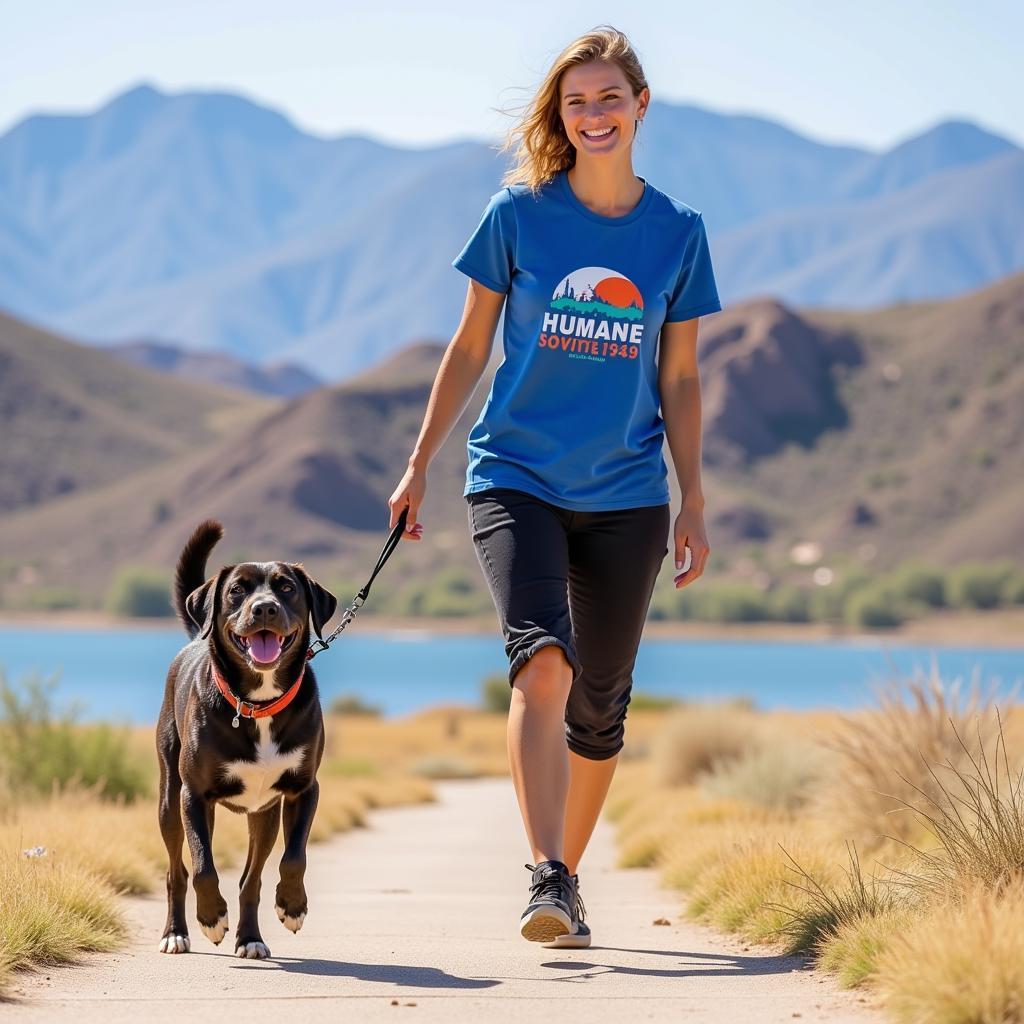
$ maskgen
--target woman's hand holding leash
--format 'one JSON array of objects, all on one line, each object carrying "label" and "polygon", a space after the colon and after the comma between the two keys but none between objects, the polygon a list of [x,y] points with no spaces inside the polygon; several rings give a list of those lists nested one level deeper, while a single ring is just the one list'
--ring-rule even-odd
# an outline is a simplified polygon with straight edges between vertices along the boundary
[{"label": "woman's hand holding leash", "polygon": [[390,512],[389,529],[393,529],[397,523],[402,509],[408,506],[406,526],[401,538],[403,540],[421,540],[422,526],[416,519],[426,491],[426,471],[415,464],[411,464],[389,500]]},{"label": "woman's hand holding leash", "polygon": [[684,505],[674,523],[675,566],[677,570],[685,569],[686,549],[689,548],[690,557],[689,566],[680,574],[674,577],[676,589],[686,586],[698,578],[703,572],[710,550],[704,525],[702,507]]}]

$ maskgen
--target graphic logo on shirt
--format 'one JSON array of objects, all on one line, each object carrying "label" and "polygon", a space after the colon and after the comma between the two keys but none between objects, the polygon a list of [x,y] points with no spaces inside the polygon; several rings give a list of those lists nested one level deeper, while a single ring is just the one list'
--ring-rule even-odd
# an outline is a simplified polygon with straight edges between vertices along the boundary
[{"label": "graphic logo on shirt", "polygon": [[562,279],[554,290],[548,311],[544,313],[541,332],[538,341],[540,347],[565,351],[572,357],[604,362],[609,357],[637,359],[643,334],[644,299],[638,288],[624,275],[604,267],[586,267],[575,270]]},{"label": "graphic logo on shirt", "polygon": [[550,306],[561,311],[571,311],[589,315],[600,314],[616,318],[631,320],[642,320],[644,305],[642,295],[633,283],[623,275],[603,267],[588,267],[579,269],[566,276],[556,289]]}]

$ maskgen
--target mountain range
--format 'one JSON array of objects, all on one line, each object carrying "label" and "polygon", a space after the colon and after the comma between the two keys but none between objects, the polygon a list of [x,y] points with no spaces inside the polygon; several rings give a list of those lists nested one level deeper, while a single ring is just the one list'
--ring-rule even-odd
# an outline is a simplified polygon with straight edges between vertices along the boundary
[{"label": "mountain range", "polygon": [[[820,544],[825,565],[881,569],[911,556],[945,566],[980,558],[1020,557],[1024,536],[1024,273],[960,296],[866,311],[801,308],[767,298],[738,302],[700,321],[707,524],[713,549],[709,572],[746,580],[758,566],[809,585],[809,571],[793,567],[788,552],[799,541]],[[0,587],[6,607],[29,605],[36,587],[71,589],[85,605],[98,607],[119,566],[141,562],[168,572],[193,526],[208,515],[224,522],[227,537],[215,557],[224,563],[251,558],[302,558],[315,573],[361,586],[386,536],[389,497],[404,471],[446,345],[435,341],[406,346],[358,374],[290,398],[274,397],[156,372],[5,316],[0,325],[0,497]],[[423,542],[402,545],[402,570],[381,583],[386,589],[443,570],[482,584],[468,532],[463,490],[467,437],[501,353],[495,344],[491,365],[429,469]],[[679,499],[671,471],[674,512]]]},{"label": "mountain range", "polygon": [[[286,116],[234,94],[196,92],[168,94],[143,83],[87,115],[34,114],[0,136],[0,306],[23,320],[91,344],[144,339],[207,353],[227,354],[260,366],[291,363],[320,379],[337,382],[378,363],[419,338],[449,338],[458,321],[467,281],[450,266],[497,186],[506,163],[491,142],[467,139],[429,147],[396,147],[357,134],[325,139],[302,132]],[[1024,268],[1024,152],[1011,141],[963,120],[940,123],[884,151],[822,143],[765,118],[717,113],[693,106],[654,102],[634,151],[636,170],[655,185],[703,212],[724,305],[773,298],[793,307],[864,309],[956,296]]]}]

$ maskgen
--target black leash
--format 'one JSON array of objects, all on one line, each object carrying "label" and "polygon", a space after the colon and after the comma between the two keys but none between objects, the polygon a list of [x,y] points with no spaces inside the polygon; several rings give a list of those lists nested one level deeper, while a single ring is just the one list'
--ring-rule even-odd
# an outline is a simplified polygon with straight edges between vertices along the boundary
[{"label": "black leash", "polygon": [[405,528],[408,512],[408,505],[402,511],[396,524],[388,538],[369,580],[358,593],[350,606],[346,609],[338,626],[326,639],[315,639],[307,651],[307,661],[320,652],[326,650],[353,618],[368,596],[373,581],[399,542]]}]

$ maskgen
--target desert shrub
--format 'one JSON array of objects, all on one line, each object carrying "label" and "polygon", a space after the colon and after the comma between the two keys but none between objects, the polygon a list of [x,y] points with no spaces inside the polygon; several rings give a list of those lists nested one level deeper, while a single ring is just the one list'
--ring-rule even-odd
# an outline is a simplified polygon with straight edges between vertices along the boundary
[{"label": "desert shrub", "polygon": [[32,610],[47,611],[52,611],[78,608],[84,606],[85,602],[81,593],[73,587],[63,586],[37,586],[28,591],[25,596],[23,602],[24,607]]},{"label": "desert shrub", "polygon": [[1006,604],[1024,604],[1024,569],[1015,566],[1007,575],[1002,590],[1002,602]]},{"label": "desert shrub", "polygon": [[763,621],[771,619],[770,600],[765,592],[751,584],[727,582],[723,581],[707,587],[699,594],[698,616],[702,621],[721,622],[748,622]]},{"label": "desert shrub", "polygon": [[690,586],[678,589],[668,581],[656,588],[649,608],[648,617],[654,620],[690,621],[698,618],[698,609],[700,602],[694,587]]},{"label": "desert shrub", "polygon": [[629,706],[629,711],[662,711],[679,706],[680,701],[675,698],[638,691],[631,691]]},{"label": "desert shrub", "polygon": [[77,724],[75,708],[58,715],[53,705],[52,695],[57,685],[57,676],[44,680],[37,674],[30,675],[18,686],[9,684],[0,669],[0,775],[14,794],[43,793],[75,783],[96,789],[102,797],[132,800],[150,791],[150,770],[132,747],[128,730],[105,724],[89,725]]},{"label": "desert shrub", "polygon": [[950,571],[949,584],[951,603],[959,607],[982,609],[995,608],[1003,602],[1003,589],[1014,574],[1014,565],[1008,562],[994,563],[971,562],[962,564]]},{"label": "desert shrub", "polygon": [[993,691],[983,692],[976,677],[962,696],[960,679],[944,683],[934,663],[928,676],[895,677],[875,686],[877,708],[844,717],[822,743],[838,756],[835,775],[824,796],[824,811],[835,816],[837,825],[845,832],[852,832],[864,844],[887,834],[906,840],[921,830],[908,809],[906,803],[922,795],[931,802],[942,802],[945,798],[928,765],[938,763],[962,764],[962,750],[951,723],[961,731],[976,718],[986,743],[992,740],[997,724],[992,704]]},{"label": "desert shrub", "polygon": [[107,592],[106,607],[111,614],[125,616],[152,617],[168,617],[174,614],[170,602],[170,577],[165,571],[142,565],[122,565]]},{"label": "desert shrub", "polygon": [[380,707],[368,703],[356,694],[341,694],[332,699],[328,709],[330,714],[345,716],[357,716],[380,717],[382,712]]},{"label": "desert shrub", "polygon": [[481,684],[481,708],[486,712],[496,714],[508,714],[511,702],[511,687],[506,674],[488,675]]},{"label": "desert shrub", "polygon": [[388,603],[390,610],[399,615],[419,616],[456,617],[477,614],[491,607],[489,596],[482,591],[475,577],[460,567],[453,566],[441,570],[428,578],[414,580],[398,592]]},{"label": "desert shrub", "polygon": [[[718,836],[711,850],[699,857],[690,892],[688,912],[691,917],[743,935],[752,941],[777,941],[791,916],[795,892],[789,882],[787,867],[781,847],[791,850],[820,877],[828,879],[834,870],[835,846],[801,829],[775,821],[760,824],[731,822]],[[673,869],[673,854],[670,850],[665,857],[666,868]]]},{"label": "desert shrub", "polygon": [[943,607],[946,603],[946,581],[942,572],[934,568],[916,563],[906,563],[891,573],[889,580],[897,595],[902,599],[933,608]]},{"label": "desert shrub", "polygon": [[786,622],[810,622],[812,607],[811,596],[807,588],[789,585],[781,585],[769,593],[768,598],[769,615],[773,619]]},{"label": "desert shrub", "polygon": [[909,906],[878,911],[872,915],[862,915],[841,922],[823,933],[815,946],[815,962],[817,966],[836,975],[841,986],[847,988],[860,986],[877,975],[879,963],[893,943],[894,938],[907,930],[924,912],[924,908]]},{"label": "desert shrub", "polygon": [[809,801],[823,774],[823,751],[804,742],[773,737],[744,752],[740,757],[714,763],[709,772],[700,779],[701,788],[708,796],[744,801],[766,807],[787,810],[797,810]]},{"label": "desert shrub", "polygon": [[925,897],[956,899],[978,883],[997,893],[1014,880],[1024,879],[1024,767],[1011,768],[1001,716],[996,708],[997,731],[990,744],[983,737],[980,721],[976,723],[977,742],[971,750],[954,725],[950,725],[960,747],[958,759],[947,757],[945,764],[928,765],[931,780],[941,796],[936,799],[920,791],[917,799],[907,801],[937,845],[931,850],[916,849],[918,865],[910,883]]},{"label": "desert shrub", "polygon": [[4,906],[0,919],[0,993],[10,980],[11,970],[47,967],[77,961],[83,951],[107,951],[117,947],[127,930],[113,890],[96,876],[73,865],[53,862],[52,857],[26,858],[6,849],[0,853],[0,905]]},{"label": "desert shrub", "polygon": [[760,730],[754,713],[734,705],[719,704],[715,705],[688,705],[669,714],[661,731],[652,742],[652,759],[656,781],[661,785],[676,786],[692,783],[702,774],[739,758],[758,745]]},{"label": "desert shrub", "polygon": [[841,885],[823,884],[793,857],[786,853],[795,877],[789,884],[804,894],[805,899],[796,903],[795,907],[782,902],[776,906],[787,918],[778,931],[789,939],[789,952],[810,952],[820,946],[823,940],[842,926],[848,926],[864,919],[891,916],[900,912],[907,903],[907,897],[886,877],[872,875],[865,879],[854,843],[847,843],[849,868],[844,868],[845,878]]},{"label": "desert shrub", "polygon": [[904,617],[903,609],[896,591],[888,583],[880,582],[861,587],[851,594],[845,605],[844,613],[847,623],[857,627],[877,629],[892,628],[902,624]]},{"label": "desert shrub", "polygon": [[961,901],[941,905],[893,937],[878,958],[878,971],[874,979],[888,1015],[901,1024],[914,1024],[925,1021],[941,1024],[974,1024],[1021,1021],[1024,1005],[1024,888],[1018,882],[997,899],[982,887],[967,893]]},{"label": "desert shrub", "polygon": [[841,624],[845,619],[846,608],[854,595],[871,583],[871,578],[863,572],[861,570],[840,575],[830,586],[816,587],[812,592],[809,599],[812,620],[836,624]]},{"label": "desert shrub", "polygon": [[455,756],[439,754],[425,757],[416,762],[412,768],[414,774],[421,777],[434,780],[476,778],[481,774],[476,766],[467,761]]}]

